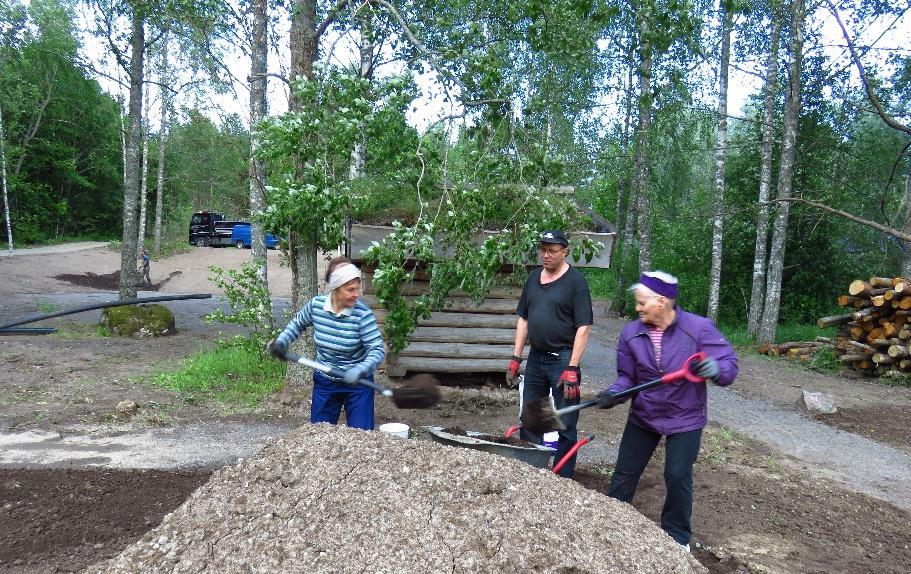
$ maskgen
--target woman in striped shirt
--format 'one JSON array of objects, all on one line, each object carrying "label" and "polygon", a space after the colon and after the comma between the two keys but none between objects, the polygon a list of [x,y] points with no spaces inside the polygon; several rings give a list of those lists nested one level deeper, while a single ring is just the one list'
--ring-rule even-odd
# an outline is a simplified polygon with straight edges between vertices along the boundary
[{"label": "woman in striped shirt", "polygon": [[318,295],[307,302],[269,346],[273,354],[283,358],[291,343],[301,336],[307,327],[312,327],[317,361],[343,372],[343,378],[339,380],[317,371],[313,375],[314,383],[312,396],[311,423],[326,422],[337,425],[343,406],[346,414],[346,423],[350,427],[372,430],[374,426],[374,390],[357,382],[364,378],[373,380],[373,372],[383,360],[385,355],[384,344],[373,311],[358,299],[361,288],[361,271],[345,257],[337,257],[330,261],[326,275],[326,293]]}]

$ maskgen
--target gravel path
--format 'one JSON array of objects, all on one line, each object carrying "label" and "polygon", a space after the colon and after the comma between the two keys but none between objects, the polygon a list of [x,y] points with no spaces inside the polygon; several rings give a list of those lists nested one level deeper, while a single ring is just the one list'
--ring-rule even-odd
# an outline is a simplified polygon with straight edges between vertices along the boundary
[{"label": "gravel path", "polygon": [[0,257],[17,256],[25,256],[47,254],[67,253],[72,252],[98,248],[106,246],[107,242],[74,242],[65,244],[28,248],[16,248],[11,252],[7,249],[0,250]]}]

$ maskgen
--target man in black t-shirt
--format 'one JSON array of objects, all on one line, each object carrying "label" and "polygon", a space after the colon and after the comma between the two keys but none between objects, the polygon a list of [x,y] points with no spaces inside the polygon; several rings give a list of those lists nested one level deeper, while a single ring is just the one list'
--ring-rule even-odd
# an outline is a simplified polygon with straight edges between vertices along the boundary
[{"label": "man in black t-shirt", "polygon": [[[516,311],[518,316],[513,356],[507,371],[507,379],[511,384],[518,376],[522,351],[527,341],[531,348],[528,357],[522,394],[522,404],[528,404],[546,397],[552,393],[557,409],[579,403],[581,376],[579,365],[587,345],[590,328],[593,323],[593,313],[589,288],[583,275],[565,261],[568,254],[568,241],[564,232],[555,230],[542,233],[538,250],[543,264],[531,272],[524,286]],[[566,429],[560,432],[555,461],[559,461],[577,441],[578,411],[561,416]],[[575,461],[574,455],[559,472],[560,476],[570,478],[574,475]],[[543,438],[521,428],[521,439],[540,444]]]}]

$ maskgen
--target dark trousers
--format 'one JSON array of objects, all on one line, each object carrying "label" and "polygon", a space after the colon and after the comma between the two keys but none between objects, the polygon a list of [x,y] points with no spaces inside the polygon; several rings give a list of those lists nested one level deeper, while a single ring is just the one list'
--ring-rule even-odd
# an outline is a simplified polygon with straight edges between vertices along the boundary
[{"label": "dark trousers", "polygon": [[[344,406],[347,426],[367,430],[374,430],[374,389],[363,385],[349,385],[331,380],[320,372],[313,372],[314,383],[312,396],[311,417],[311,423],[327,422],[333,424],[337,424],[340,417],[342,407]],[[371,373],[367,378],[374,380]]]},{"label": "dark trousers", "polygon": [[[667,491],[661,517],[661,527],[678,543],[684,545],[689,544],[692,535],[691,522],[693,499],[693,480],[692,469],[700,448],[702,428],[677,434],[667,435],[665,447],[666,451],[664,478]],[[614,498],[628,503],[632,501],[640,478],[660,440],[662,435],[642,428],[628,421],[621,440],[618,457],[608,495]]]},{"label": "dark trousers", "polygon": [[[557,386],[561,375],[568,365],[572,350],[567,349],[556,354],[541,352],[532,349],[529,353],[525,370],[522,400],[523,406],[546,397],[552,392],[556,409],[580,403],[578,398],[568,401],[564,399],[563,388]],[[561,416],[561,420],[567,429],[559,432],[559,441],[554,460],[559,462],[577,441],[577,426],[579,411]],[[560,470],[559,475],[568,478],[573,478],[576,460],[575,454]],[[524,440],[538,444],[543,443],[543,437],[521,428],[520,437]]]}]

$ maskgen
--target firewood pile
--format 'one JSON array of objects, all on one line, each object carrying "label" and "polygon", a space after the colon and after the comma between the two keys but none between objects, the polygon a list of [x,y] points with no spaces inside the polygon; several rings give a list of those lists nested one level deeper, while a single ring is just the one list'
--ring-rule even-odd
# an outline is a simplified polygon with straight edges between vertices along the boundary
[{"label": "firewood pile", "polygon": [[837,356],[841,362],[858,370],[881,375],[897,371],[911,372],[911,319],[911,280],[903,278],[872,277],[867,281],[857,279],[848,286],[848,294],[839,296],[838,301],[839,305],[851,310],[846,313],[820,318],[817,322],[818,327],[839,326],[838,334],[833,341]]},{"label": "firewood pile", "polygon": [[758,348],[759,353],[771,356],[781,356],[786,358],[804,361],[810,360],[819,349],[825,347],[830,347],[834,344],[830,339],[823,337],[817,337],[817,341],[809,341],[787,342],[779,344],[763,343]]}]

